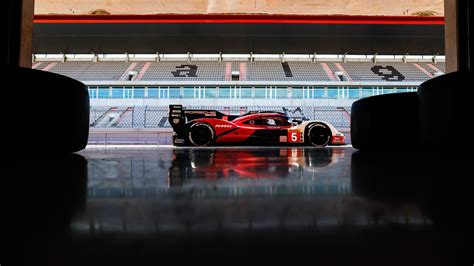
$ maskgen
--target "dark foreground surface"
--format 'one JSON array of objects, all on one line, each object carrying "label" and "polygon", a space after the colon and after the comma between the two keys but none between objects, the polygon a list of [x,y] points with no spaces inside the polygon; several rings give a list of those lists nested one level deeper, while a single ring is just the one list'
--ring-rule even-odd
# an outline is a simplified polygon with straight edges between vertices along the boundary
[{"label": "dark foreground surface", "polygon": [[239,148],[205,149],[169,148],[136,151],[124,150],[88,150],[77,155],[51,158],[44,155],[16,160],[13,170],[16,176],[15,197],[10,200],[15,203],[15,242],[14,263],[21,265],[130,265],[191,264],[250,265],[258,263],[296,265],[307,263],[316,265],[473,265],[471,251],[467,244],[472,243],[471,221],[467,214],[473,210],[467,184],[471,160],[461,158],[450,159],[438,153],[361,153],[349,148]]}]

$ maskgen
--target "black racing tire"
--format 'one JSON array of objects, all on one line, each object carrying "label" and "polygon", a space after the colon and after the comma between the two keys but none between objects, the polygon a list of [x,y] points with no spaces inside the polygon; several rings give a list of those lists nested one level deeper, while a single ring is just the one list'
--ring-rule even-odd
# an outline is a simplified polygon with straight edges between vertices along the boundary
[{"label": "black racing tire", "polygon": [[364,98],[353,103],[351,110],[351,141],[354,148],[361,150],[383,151],[406,150],[411,150],[418,149],[419,144],[418,129],[419,125],[418,118],[418,101],[416,92],[410,92],[408,93],[402,93],[381,95]]},{"label": "black racing tire", "polygon": [[473,119],[470,110],[472,110],[472,101],[474,94],[472,90],[467,88],[472,82],[474,71],[468,70],[449,73],[429,80],[421,84],[418,90],[419,102],[420,135],[422,147],[427,150],[438,150],[441,148],[462,151],[470,151],[473,146],[473,142],[469,141],[469,137],[459,134],[456,140],[463,145],[445,145],[453,142],[453,133],[462,126],[466,125]]},{"label": "black racing tire", "polygon": [[21,109],[17,106],[15,101],[6,102],[3,110],[15,110],[14,114],[7,116],[5,125],[10,125],[9,120],[14,126],[6,132],[8,140],[6,146],[14,151],[40,151],[51,154],[65,154],[79,151],[85,148],[88,142],[90,106],[88,89],[86,85],[72,78],[49,72],[7,65],[5,76],[12,83],[21,90],[5,90],[4,99],[16,99],[21,91]]},{"label": "black racing tire", "polygon": [[324,147],[330,144],[332,135],[331,130],[328,125],[318,122],[316,123],[310,124],[306,129],[307,134],[306,132],[307,143],[313,146],[318,147]]},{"label": "black racing tire", "polygon": [[209,146],[213,144],[215,139],[215,133],[211,125],[202,122],[198,122],[193,124],[189,127],[188,134],[188,140],[191,145],[201,147]]}]

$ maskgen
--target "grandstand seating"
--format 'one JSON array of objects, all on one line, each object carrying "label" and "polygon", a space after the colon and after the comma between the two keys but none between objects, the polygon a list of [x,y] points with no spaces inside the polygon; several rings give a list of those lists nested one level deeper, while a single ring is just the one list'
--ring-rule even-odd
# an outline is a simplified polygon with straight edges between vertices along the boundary
[{"label": "grandstand seating", "polygon": [[348,63],[344,64],[341,64],[347,72],[351,78],[355,81],[423,81],[429,79],[429,77],[419,69],[411,63]]},{"label": "grandstand seating", "polygon": [[197,80],[220,81],[225,80],[225,63],[217,62],[189,62],[191,63],[183,62],[152,62],[147,72],[143,76],[141,80],[148,81],[160,80],[175,81],[193,81]]},{"label": "grandstand seating", "polygon": [[290,80],[294,80],[294,78],[287,78],[280,62],[253,62],[246,64],[247,68],[247,80],[251,81],[268,80],[275,81]]},{"label": "grandstand seating", "polygon": [[38,63],[33,63],[32,65],[32,69],[37,69],[39,70],[44,68],[48,63],[46,62],[36,62]]},{"label": "grandstand seating", "polygon": [[[284,63],[277,61],[237,62],[195,61],[190,62],[178,61],[148,62],[147,68],[142,68],[147,62],[78,62],[68,61],[63,63],[45,64],[36,64],[37,68],[44,69],[61,74],[83,81],[109,81],[126,80],[129,71],[139,72],[143,69],[140,80],[149,81],[230,81],[230,71],[240,71],[240,80],[255,81],[330,81],[331,79],[322,67],[320,62],[315,63],[298,61]],[[357,62],[339,63],[327,62],[329,69],[334,73],[342,70],[347,73],[347,80],[360,81],[424,81],[429,79],[438,69],[445,73],[444,63],[419,63],[383,62],[379,63]]]},{"label": "grandstand seating", "polygon": [[95,106],[90,108],[90,120],[89,122],[90,126],[94,126],[95,125],[97,120],[103,116],[107,111],[111,109],[111,107],[99,106]]},{"label": "grandstand seating", "polygon": [[446,72],[445,65],[444,63],[434,63],[430,64],[424,64],[425,68],[431,72],[431,73],[435,73],[437,71],[430,66],[433,66],[435,68],[439,69],[440,71],[445,73]]},{"label": "grandstand seating", "polygon": [[432,64],[441,70],[442,72],[446,73],[446,68],[444,63],[435,63],[437,64]]},{"label": "grandstand seating", "polygon": [[295,77],[295,80],[300,81],[330,81],[330,79],[326,74],[324,70],[321,65],[322,64],[316,63],[294,62],[289,62],[289,64]]},{"label": "grandstand seating", "polygon": [[[145,113],[145,117],[146,121],[145,122],[145,126],[146,128],[153,127],[159,127],[160,123],[162,123],[164,117],[167,121],[168,119],[168,108],[164,108],[159,106],[148,106]],[[163,123],[163,127],[170,127],[170,125],[165,123],[164,125]]]},{"label": "grandstand seating", "polygon": [[98,62],[94,63],[90,62],[65,62],[63,63],[59,63],[53,66],[49,71],[63,75],[68,76],[81,81],[100,80],[119,80],[129,67],[132,63],[120,62]]},{"label": "grandstand seating", "polygon": [[132,115],[132,127],[137,128],[144,128],[145,126],[145,122],[146,106],[137,106],[139,107],[134,107]]},{"label": "grandstand seating", "polygon": [[[140,106],[128,107],[124,106],[116,107],[91,106],[91,121],[90,125],[93,127],[99,127],[106,124],[110,127],[125,128],[170,128],[171,126],[168,121],[168,107],[164,106]],[[329,106],[319,107],[299,107],[289,106],[285,107],[265,106],[250,106],[246,107],[234,106],[227,107],[223,106],[196,106],[188,106],[189,109],[199,109],[216,110],[228,114],[242,114],[251,111],[267,111],[284,112],[291,118],[300,120],[322,120],[330,122],[334,126],[338,128],[346,128],[350,127],[350,107],[333,107]],[[112,124],[108,123],[100,123],[100,120],[105,118],[104,114],[112,112],[120,113],[122,116],[117,123]]]}]

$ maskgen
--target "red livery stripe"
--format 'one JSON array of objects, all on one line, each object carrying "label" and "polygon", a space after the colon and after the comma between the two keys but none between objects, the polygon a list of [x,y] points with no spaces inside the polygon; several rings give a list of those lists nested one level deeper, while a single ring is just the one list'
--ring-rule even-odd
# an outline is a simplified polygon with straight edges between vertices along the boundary
[{"label": "red livery stripe", "polygon": [[166,15],[36,15],[34,19],[34,23],[65,24],[159,24],[186,23],[243,24],[251,24],[255,23],[260,24],[347,24],[378,25],[444,25],[444,17],[423,17],[401,16],[315,16],[293,15],[203,15],[199,14],[191,15],[171,15]]}]

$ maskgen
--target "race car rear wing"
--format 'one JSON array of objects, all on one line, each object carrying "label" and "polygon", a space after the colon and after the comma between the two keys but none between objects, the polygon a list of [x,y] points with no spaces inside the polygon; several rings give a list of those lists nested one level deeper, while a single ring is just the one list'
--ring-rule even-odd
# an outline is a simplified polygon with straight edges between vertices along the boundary
[{"label": "race car rear wing", "polygon": [[183,125],[190,121],[201,118],[214,118],[226,120],[230,121],[240,116],[241,115],[227,115],[215,110],[198,110],[186,109],[181,105],[169,105],[169,122],[173,128],[174,131],[177,132],[181,130]]}]

